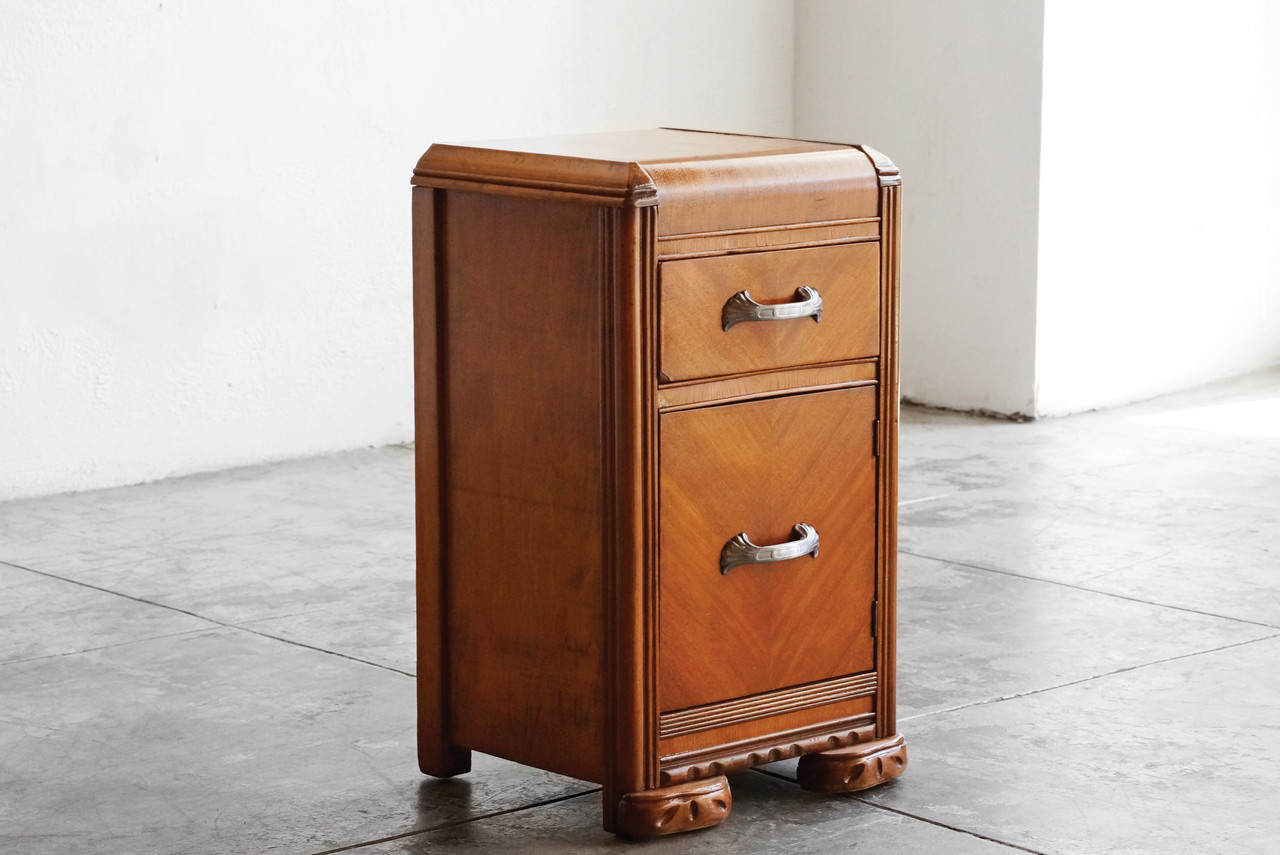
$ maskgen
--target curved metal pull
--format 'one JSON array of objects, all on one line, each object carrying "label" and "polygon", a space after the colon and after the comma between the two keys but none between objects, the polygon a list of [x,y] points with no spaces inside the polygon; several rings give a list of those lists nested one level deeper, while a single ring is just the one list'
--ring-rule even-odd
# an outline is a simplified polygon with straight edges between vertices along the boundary
[{"label": "curved metal pull", "polygon": [[720,559],[721,574],[726,574],[735,567],[742,565],[764,563],[789,560],[808,554],[816,559],[819,549],[819,535],[815,528],[805,523],[798,523],[792,529],[793,540],[781,544],[766,546],[757,546],[750,541],[745,532],[737,534],[727,542],[722,549]]},{"label": "curved metal pull", "polygon": [[727,300],[722,310],[722,330],[727,331],[737,324],[744,322],[782,320],[811,317],[818,323],[822,316],[822,300],[816,289],[803,285],[796,290],[793,302],[781,304],[762,305],[754,301],[746,290],[739,291]]}]

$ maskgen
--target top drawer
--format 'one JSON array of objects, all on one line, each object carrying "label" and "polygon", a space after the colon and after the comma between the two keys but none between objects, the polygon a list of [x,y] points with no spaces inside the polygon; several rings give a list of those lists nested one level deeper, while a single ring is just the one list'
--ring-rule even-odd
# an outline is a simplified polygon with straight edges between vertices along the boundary
[{"label": "top drawer", "polygon": [[[664,381],[678,381],[877,356],[879,349],[879,243],[862,243],[672,261],[660,264],[660,368]],[[820,321],[809,315],[786,317],[811,311],[821,299]],[[735,295],[745,291],[750,299]]]}]

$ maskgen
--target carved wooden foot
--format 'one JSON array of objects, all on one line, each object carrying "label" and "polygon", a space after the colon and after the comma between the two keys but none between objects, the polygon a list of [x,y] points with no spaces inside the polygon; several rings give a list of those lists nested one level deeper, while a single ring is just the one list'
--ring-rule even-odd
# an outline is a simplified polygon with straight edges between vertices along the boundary
[{"label": "carved wooden foot", "polygon": [[800,758],[797,770],[797,781],[804,790],[823,793],[846,792],[863,790],[900,776],[906,768],[907,757],[904,739],[899,733],[889,738],[857,744],[850,747],[806,755]]},{"label": "carved wooden foot", "polygon": [[728,815],[731,807],[730,788],[724,775],[713,778],[667,787],[626,794],[621,799],[617,813],[616,832],[620,836],[646,838],[715,826]]}]

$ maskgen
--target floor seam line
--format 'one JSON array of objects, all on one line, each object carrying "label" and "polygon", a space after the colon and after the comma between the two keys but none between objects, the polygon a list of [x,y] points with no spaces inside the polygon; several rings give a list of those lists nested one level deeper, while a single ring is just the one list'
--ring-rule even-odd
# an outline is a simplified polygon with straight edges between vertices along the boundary
[{"label": "floor seam line", "polygon": [[1034,849],[960,827],[878,803],[852,793],[838,794],[849,800],[891,813],[966,835],[1033,855],[1050,855],[1042,850]]},{"label": "floor seam line", "polygon": [[236,473],[244,473],[249,480],[248,470],[298,465],[344,455],[371,454],[393,449],[414,453],[414,440],[373,445],[361,445],[350,448],[344,448],[254,462],[235,464],[212,469],[173,474],[142,481],[27,495],[19,495],[0,500],[0,504],[11,503],[32,503],[55,499],[84,496],[91,494],[172,485],[176,482],[187,480],[213,480]]},{"label": "floor seam line", "polygon": [[899,549],[900,554],[940,562],[970,569],[998,574],[1021,579],[1053,585],[1128,601],[1159,608],[1165,608],[1217,619],[1261,627],[1273,630],[1280,630],[1280,625],[1226,615],[1180,606],[1156,602],[1122,594],[1100,590],[1076,584],[1019,573],[1012,571],[958,560],[950,559]]},{"label": "floor seam line", "polygon": [[492,812],[474,817],[448,821],[428,827],[354,844],[328,849],[313,853],[310,855],[334,855],[384,843],[430,833],[441,830],[549,805],[601,792],[600,786],[582,792],[561,796],[511,808]]},{"label": "floor seam line", "polygon": [[248,628],[240,624],[223,624],[227,628],[243,632],[290,645],[323,653],[412,678],[417,678],[414,673],[340,652],[299,641]]},{"label": "floor seam line", "polygon": [[136,644],[200,633],[213,631],[216,627],[203,627],[201,628],[161,634],[123,641],[87,648],[3,661],[0,661],[0,667],[5,667],[33,662],[74,656]]},{"label": "floor seam line", "polygon": [[7,561],[0,560],[0,564],[33,573],[47,578],[56,580],[115,596],[135,602],[176,612],[220,626],[231,626],[226,623],[182,608],[154,601],[78,580],[69,578],[45,571],[20,565]]},{"label": "floor seam line", "polygon": [[[174,536],[158,541],[149,542],[148,546],[158,549],[173,547],[183,547],[195,544],[220,544],[226,541],[259,535],[301,533],[306,531],[310,526],[293,527],[289,525],[260,529],[250,527],[228,532],[195,533],[179,536]],[[101,554],[107,562],[100,566],[108,568],[118,567],[131,562],[128,560],[115,557],[112,553],[134,549],[134,546],[117,546],[107,547]],[[59,561],[83,554],[84,550],[74,550],[69,552],[35,556],[36,560],[47,561]],[[6,563],[16,567],[21,566],[1,559],[0,563]],[[53,494],[54,497],[68,494]],[[31,559],[17,558],[21,561]],[[103,488],[109,490],[118,488]],[[24,567],[20,569],[32,569]]]},{"label": "floor seam line", "polygon": [[[834,793],[832,795],[863,804],[867,806],[967,835],[983,840],[1036,855],[1049,855],[1048,853],[1026,847],[966,829],[921,816],[899,809],[886,806],[859,796],[855,793]],[[752,768],[753,771],[781,780],[798,785],[795,779],[761,768]]]},{"label": "floor seam line", "polygon": [[328,649],[248,628],[239,624],[219,620],[175,606],[128,594],[122,592],[6,561],[0,559],[0,564],[33,573],[45,577],[136,602],[186,615],[212,624],[217,627],[239,631],[291,645],[323,653],[409,677],[415,677],[412,673],[396,668]]},{"label": "floor seam line", "polygon": [[961,711],[987,705],[1020,699],[1109,677],[1179,660],[1210,654],[1248,645],[1280,638],[1280,632],[1269,636],[1232,643],[1214,648],[1186,653],[1121,668],[1115,670],[1070,681],[1052,686],[975,702],[954,707],[900,718],[898,722],[917,720],[933,716]]}]

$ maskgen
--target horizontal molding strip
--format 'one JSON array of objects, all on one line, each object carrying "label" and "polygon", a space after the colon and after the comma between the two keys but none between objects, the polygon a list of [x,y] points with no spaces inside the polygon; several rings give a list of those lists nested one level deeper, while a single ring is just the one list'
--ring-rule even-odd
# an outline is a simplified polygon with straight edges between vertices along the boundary
[{"label": "horizontal molding strip", "polygon": [[660,385],[656,396],[659,410],[664,412],[786,394],[792,394],[873,384],[877,383],[878,363],[875,357],[847,362],[769,370],[752,374],[689,381]]},{"label": "horizontal molding strip", "polygon": [[700,239],[700,245],[695,247],[690,244],[674,244],[661,248],[657,259],[662,263],[692,259],[768,251],[793,250],[861,243],[875,243],[879,241],[879,236],[875,234],[863,236],[844,236],[788,242],[771,241],[738,245],[726,245],[722,239]]},{"label": "horizontal molding strip", "polygon": [[855,243],[880,241],[880,217],[862,218],[783,224],[664,235],[657,236],[657,250],[659,261],[664,262],[686,259],[765,251],[809,248]]},{"label": "horizontal molding strip", "polygon": [[552,179],[529,178],[436,170],[415,169],[411,184],[442,189],[470,190],[477,192],[493,192],[547,198],[556,198],[577,201],[588,201],[610,207],[620,207],[629,202],[638,207],[653,205],[657,200],[656,189],[651,182],[631,187],[603,184],[588,184]]},{"label": "horizontal molding strip", "polygon": [[660,714],[659,719],[659,738],[663,739],[837,702],[875,695],[877,685],[877,672],[866,672],[858,674],[728,701]]},{"label": "horizontal molding strip", "polygon": [[866,217],[823,221],[817,221],[708,231],[661,235],[657,236],[658,241],[690,240],[696,239],[792,230],[801,230],[871,224],[879,224],[880,217]]}]

